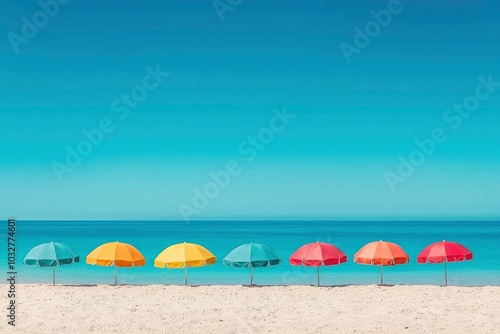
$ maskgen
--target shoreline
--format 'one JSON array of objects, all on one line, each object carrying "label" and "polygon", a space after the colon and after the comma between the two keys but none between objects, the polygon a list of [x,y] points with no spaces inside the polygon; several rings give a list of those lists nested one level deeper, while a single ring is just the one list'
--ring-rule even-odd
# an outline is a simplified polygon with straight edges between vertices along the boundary
[{"label": "shoreline", "polygon": [[[16,287],[34,287],[38,286],[42,287],[46,286],[55,287],[118,287],[191,287],[233,287],[256,288],[279,288],[302,287],[327,288],[361,287],[368,287],[372,286],[379,287],[420,287],[463,288],[500,288],[500,285],[448,285],[448,286],[437,284],[375,284],[350,284],[328,285],[322,285],[318,286],[314,284],[286,284],[278,285],[254,284],[251,286],[248,284],[190,284],[186,285],[182,284],[171,284],[149,283],[140,284],[130,283],[119,283],[115,285],[110,283],[84,284],[70,284],[58,283],[54,286],[50,283],[16,283]],[[1,282],[0,287],[7,287],[9,284]]]},{"label": "shoreline", "polygon": [[[200,285],[194,286],[160,285],[71,285],[17,284],[17,324],[15,328],[8,328],[5,319],[0,325],[0,330],[15,333],[40,333],[51,332],[74,333],[117,333],[127,331],[131,333],[272,333],[329,333],[337,331],[343,333],[435,333],[464,333],[468,332],[493,333],[500,327],[500,286],[473,287],[417,285],[394,285],[294,286],[252,286]],[[6,289],[8,284],[1,284],[0,289]]]}]

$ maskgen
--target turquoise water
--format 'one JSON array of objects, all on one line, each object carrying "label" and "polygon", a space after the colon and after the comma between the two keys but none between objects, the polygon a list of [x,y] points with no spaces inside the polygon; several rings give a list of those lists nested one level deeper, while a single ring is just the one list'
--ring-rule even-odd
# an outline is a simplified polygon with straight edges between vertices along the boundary
[{"label": "turquoise water", "polygon": [[[207,267],[189,269],[189,284],[249,284],[249,270],[223,267],[222,258],[235,247],[243,243],[254,242],[265,243],[272,247],[282,258],[282,263],[275,267],[255,269],[254,284],[263,285],[316,284],[316,269],[289,266],[287,258],[302,244],[317,241],[333,243],[348,255],[349,263],[321,269],[322,285],[375,284],[379,282],[379,267],[358,265],[352,262],[353,254],[365,244],[372,241],[383,240],[394,242],[403,247],[410,257],[411,264],[384,268],[384,279],[386,284],[443,284],[443,265],[417,265],[415,258],[427,244],[445,239],[462,243],[474,253],[474,259],[468,262],[448,264],[449,283],[455,285],[500,285],[500,222],[317,222],[313,221],[291,222],[242,221],[236,222],[225,221],[193,222],[187,224],[183,222],[122,222],[118,221],[90,222],[75,221],[71,222],[17,221],[17,258],[18,278],[20,283],[51,283],[51,268],[41,268],[22,265],[22,260],[31,248],[41,243],[55,241],[69,244],[81,257],[80,263],[57,268],[57,281],[61,284],[112,284],[114,279],[114,268],[85,265],[85,256],[102,243],[116,241],[131,243],[141,251],[147,260],[146,266],[137,268],[119,268],[119,284],[183,284],[184,271],[180,269],[158,269],[153,266],[153,259],[167,246],[184,241],[202,244],[217,256],[217,264]],[[1,248],[0,267],[6,272],[7,264],[6,246]],[[0,230],[1,241],[6,240],[7,223]]]}]

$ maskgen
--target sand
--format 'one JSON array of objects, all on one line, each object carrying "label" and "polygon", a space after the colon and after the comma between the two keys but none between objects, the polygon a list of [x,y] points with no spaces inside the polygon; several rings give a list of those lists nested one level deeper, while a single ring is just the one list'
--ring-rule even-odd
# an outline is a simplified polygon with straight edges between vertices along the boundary
[{"label": "sand", "polygon": [[[0,333],[201,333],[462,333],[500,333],[500,287],[379,286],[352,286],[330,287],[298,286],[251,287],[238,286],[202,286],[194,287],[153,285],[147,286],[73,286],[17,285],[18,309],[15,329],[7,325],[6,316],[1,316]],[[7,296],[2,292],[2,305],[7,305]],[[8,285],[0,285],[6,292]]]}]

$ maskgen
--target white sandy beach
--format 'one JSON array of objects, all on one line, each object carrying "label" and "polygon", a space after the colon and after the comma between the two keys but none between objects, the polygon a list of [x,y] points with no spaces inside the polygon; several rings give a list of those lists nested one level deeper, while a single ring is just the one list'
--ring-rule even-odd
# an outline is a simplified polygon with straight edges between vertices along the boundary
[{"label": "white sandy beach", "polygon": [[[234,286],[202,286],[194,287],[154,285],[146,286],[74,286],[18,285],[18,309],[15,329],[7,325],[6,317],[2,316],[0,333],[330,333],[500,333],[500,287],[384,286],[355,286],[333,287],[295,286],[252,287]],[[3,305],[7,305],[6,295],[2,293]],[[6,292],[7,286],[2,287]]]}]

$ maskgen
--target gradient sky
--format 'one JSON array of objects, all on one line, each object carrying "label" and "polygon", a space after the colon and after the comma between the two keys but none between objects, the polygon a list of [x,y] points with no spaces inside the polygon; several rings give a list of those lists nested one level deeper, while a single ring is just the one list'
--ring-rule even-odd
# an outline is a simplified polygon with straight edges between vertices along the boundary
[{"label": "gradient sky", "polygon": [[[342,42],[353,44],[356,26],[361,28],[374,19],[370,13],[388,8],[384,1],[243,1],[220,19],[211,1],[151,1],[73,0],[59,8],[59,12],[15,53],[7,36],[10,32],[21,34],[23,16],[30,19],[41,9],[36,0],[3,0],[0,5],[0,102],[0,215],[28,219],[183,219],[178,206],[183,203],[191,207],[195,188],[202,189],[211,180],[208,173],[223,170],[230,160],[239,161],[242,171],[192,219],[500,219],[500,86],[456,129],[442,119],[447,110],[475,93],[479,75],[500,82],[500,5],[499,1],[418,0],[402,1],[402,9],[348,64],[339,46]],[[435,128],[442,128],[448,136],[413,174],[391,191],[383,174],[389,171],[397,174],[399,156],[408,157],[417,147],[414,141],[428,138]],[[53,170],[53,162],[65,163],[67,146],[74,148],[85,138],[81,131],[96,128],[102,119],[110,118],[116,128],[60,182]],[[111,103],[141,83],[151,65],[171,74],[122,120],[112,110]],[[250,163],[238,150],[238,146],[270,124],[274,110],[285,108],[296,116]]]}]

